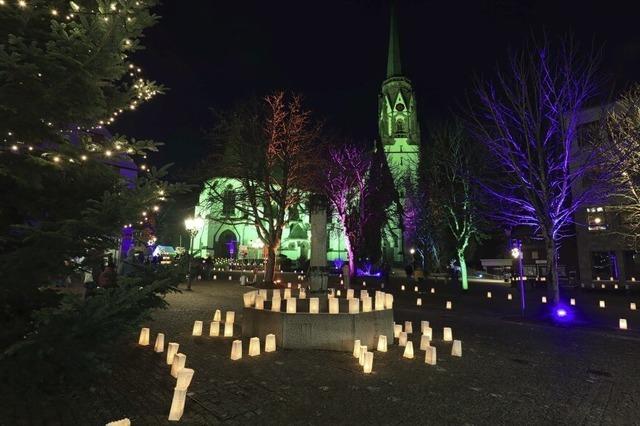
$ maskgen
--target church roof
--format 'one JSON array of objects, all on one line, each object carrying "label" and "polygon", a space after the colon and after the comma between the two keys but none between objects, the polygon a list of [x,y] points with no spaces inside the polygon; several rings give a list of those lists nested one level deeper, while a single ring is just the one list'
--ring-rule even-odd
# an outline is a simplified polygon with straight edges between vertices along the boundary
[{"label": "church roof", "polygon": [[390,21],[389,44],[387,68],[387,78],[401,76],[402,74],[400,55],[399,38],[397,25],[395,0],[392,0],[390,6]]}]

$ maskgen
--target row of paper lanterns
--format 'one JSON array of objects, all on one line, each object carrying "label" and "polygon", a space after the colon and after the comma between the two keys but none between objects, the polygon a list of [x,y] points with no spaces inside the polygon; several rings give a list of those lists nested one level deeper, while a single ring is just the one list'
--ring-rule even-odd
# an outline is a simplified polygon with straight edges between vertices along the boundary
[{"label": "row of paper lanterns", "polygon": [[[179,352],[179,343],[175,342],[171,342],[167,344],[166,363],[171,366],[171,375],[177,380],[169,415],[168,421],[179,421],[184,413],[184,409],[188,387],[192,380],[194,373],[193,369],[186,368],[186,355]],[[225,315],[225,323],[224,333],[225,337],[233,337],[233,326],[235,319],[235,311],[227,311]],[[214,319],[211,323],[209,336],[218,336],[221,317],[221,310],[216,310],[214,314]],[[164,351],[164,333],[158,333],[154,346],[154,351],[160,353]],[[150,332],[149,328],[142,328],[139,339],[139,344],[143,346],[149,345],[149,336]],[[192,333],[193,336],[202,336],[203,321],[195,321],[193,326]]]},{"label": "row of paper lanterns", "polygon": [[[621,329],[626,329],[626,319],[620,319],[619,324]],[[634,302],[630,302],[629,309],[633,311],[637,311],[637,304]],[[446,310],[451,310],[453,305],[451,301],[446,301],[445,306]],[[603,300],[599,300],[598,306],[602,309],[606,308],[606,302]],[[549,302],[548,301],[546,296],[541,296],[541,303],[545,304]],[[416,302],[416,306],[422,306],[422,299],[417,297]],[[576,302],[575,298],[570,298],[570,306],[575,306]],[[492,293],[487,291],[487,298],[490,299],[492,298]],[[508,300],[512,300],[512,294],[508,292],[507,297]]]},{"label": "row of paper lanterns", "polygon": [[[169,417],[169,421],[179,421],[183,415],[186,398],[187,389],[193,378],[194,370],[186,367],[186,355],[179,352],[179,343],[171,342],[167,344],[166,363],[171,366],[171,375],[177,379],[171,406]],[[233,336],[233,326],[235,319],[235,311],[226,311],[224,335],[229,337]],[[220,310],[216,310],[214,314],[214,321],[211,323],[210,336],[219,335],[219,327],[221,316]],[[158,333],[154,346],[154,351],[160,353],[164,351],[164,333]],[[143,328],[140,333],[139,344],[143,346],[149,345],[149,328]],[[203,321],[195,321],[192,330],[192,335],[197,336],[202,336]]]},{"label": "row of paper lanterns", "polygon": [[[392,309],[393,305],[393,295],[386,293],[377,291],[374,300],[365,292],[360,295],[365,296],[361,299],[353,297],[353,293],[348,294],[347,298],[349,305],[348,312],[352,314],[356,314],[360,312],[362,303],[362,312],[370,312],[376,310]],[[263,310],[268,296],[266,290],[247,292],[243,296],[245,307],[253,307],[259,310]],[[297,313],[297,298],[291,296],[289,289],[285,289],[284,295],[284,299],[286,303],[286,313],[293,314]],[[280,296],[280,291],[275,289],[271,301],[271,310],[279,312],[281,310],[282,300]],[[329,294],[328,300],[329,314],[339,314],[339,299]],[[319,314],[319,298],[313,297],[309,299],[309,313],[314,314]],[[306,299],[306,292],[301,289],[299,295],[300,299]]]},{"label": "row of paper lanterns", "polygon": [[[401,324],[394,324],[394,338],[398,338],[398,344],[405,347],[405,352],[404,356],[408,358],[413,358],[413,343],[408,339],[408,335],[413,333],[413,323],[410,321],[405,321],[404,326],[404,332]],[[430,343],[433,339],[433,331],[429,324],[429,321],[421,321],[421,331],[420,350],[429,351]],[[462,351],[461,340],[453,340],[453,332],[451,327],[443,327],[443,341],[448,342],[453,342],[452,353],[453,356],[462,356]],[[435,348],[433,348],[433,362],[435,366]],[[429,363],[426,358],[425,362]]]},{"label": "row of paper lanterns", "polygon": [[[436,292],[436,289],[432,287],[430,289],[430,293],[433,294],[437,293]],[[401,285],[401,291],[405,291],[406,289],[405,284]],[[418,286],[414,286],[414,292],[419,292],[419,288]]]},{"label": "row of paper lanterns", "polygon": [[[233,337],[233,330],[235,319],[235,311],[226,311],[225,316],[223,335],[225,337]],[[210,324],[209,335],[211,337],[216,337],[220,336],[220,328],[222,315],[220,310],[218,308],[214,313],[213,318]],[[203,332],[203,321],[196,320],[193,325],[192,334],[194,336],[201,336]]]},{"label": "row of paper lanterns", "polygon": [[[298,275],[297,278],[300,281],[304,280],[304,276],[302,275]],[[212,277],[213,280],[218,280],[218,275],[216,274],[215,273]],[[233,280],[233,276],[229,274],[228,278],[229,282]],[[289,282],[287,284],[288,288],[291,288],[292,284],[293,283]],[[283,281],[279,279],[274,282],[278,283],[280,283]],[[302,287],[301,286],[301,284],[297,284],[298,288]],[[199,279],[201,279],[201,277],[199,274]]]},{"label": "row of paper lanterns", "polygon": [[[167,344],[166,358],[166,362],[171,368],[170,373],[176,380],[168,421],[179,421],[183,415],[186,399],[187,391],[194,374],[194,370],[186,367],[186,355],[178,352],[179,348],[179,343],[175,342],[171,342]],[[140,334],[138,343],[142,346],[149,346],[150,328],[142,328]],[[159,353],[164,352],[164,333],[158,333],[154,345],[154,352]]]},{"label": "row of paper lanterns", "polygon": [[[238,360],[242,358],[242,340],[238,339],[232,342],[231,352],[230,357],[231,360]],[[260,354],[260,341],[259,337],[252,337],[249,341],[248,355],[252,357],[259,356]],[[276,340],[274,334],[267,334],[265,340],[264,351],[265,353],[276,352]]]},{"label": "row of paper lanterns", "polygon": [[[233,337],[233,329],[235,318],[235,311],[227,311],[225,315],[224,330],[223,337]],[[214,337],[220,336],[220,324],[222,315],[220,310],[216,310],[213,317],[210,327],[209,336]],[[235,340],[232,342],[231,355],[231,360],[237,360],[242,358],[242,340]],[[260,339],[257,337],[251,337],[249,344],[249,356],[256,356],[260,355]],[[275,334],[267,334],[265,341],[265,352],[274,352],[276,348]],[[203,331],[203,322],[196,320],[193,325],[192,336],[201,336]]]}]

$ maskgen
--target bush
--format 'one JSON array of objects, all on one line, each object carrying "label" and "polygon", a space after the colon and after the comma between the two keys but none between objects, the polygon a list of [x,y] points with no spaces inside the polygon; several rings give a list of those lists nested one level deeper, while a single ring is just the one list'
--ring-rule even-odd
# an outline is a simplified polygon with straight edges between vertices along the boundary
[{"label": "bush", "polygon": [[106,372],[109,368],[110,351],[109,346],[121,336],[139,327],[141,323],[149,318],[153,309],[166,308],[167,304],[163,297],[168,292],[177,291],[180,273],[176,268],[155,272],[148,267],[139,271],[136,277],[120,277],[118,287],[98,290],[95,295],[84,300],[78,296],[66,295],[58,307],[39,310],[33,316],[33,332],[11,346],[0,357],[0,371],[6,384],[30,391],[44,391],[62,384],[66,385],[87,384],[97,372]]}]

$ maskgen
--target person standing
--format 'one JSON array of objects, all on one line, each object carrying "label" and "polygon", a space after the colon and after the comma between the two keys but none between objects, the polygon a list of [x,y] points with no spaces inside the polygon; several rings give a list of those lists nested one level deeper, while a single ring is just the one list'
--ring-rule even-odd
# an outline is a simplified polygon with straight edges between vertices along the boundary
[{"label": "person standing", "polygon": [[411,281],[413,280],[413,276],[414,270],[412,265],[411,264],[407,264],[405,267],[405,272],[408,280]]},{"label": "person standing", "polygon": [[116,271],[115,266],[113,262],[109,262],[98,278],[98,285],[103,288],[113,288],[117,287],[117,275]]}]

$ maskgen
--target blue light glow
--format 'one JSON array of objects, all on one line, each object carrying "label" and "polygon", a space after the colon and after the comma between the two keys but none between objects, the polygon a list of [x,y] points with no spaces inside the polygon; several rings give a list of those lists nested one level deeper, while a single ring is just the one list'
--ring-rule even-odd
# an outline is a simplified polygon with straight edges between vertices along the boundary
[{"label": "blue light glow", "polygon": [[570,308],[566,306],[561,304],[556,306],[553,310],[553,316],[555,320],[562,322],[572,322],[574,318],[574,313]]}]

